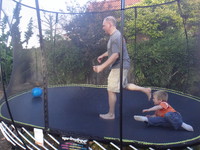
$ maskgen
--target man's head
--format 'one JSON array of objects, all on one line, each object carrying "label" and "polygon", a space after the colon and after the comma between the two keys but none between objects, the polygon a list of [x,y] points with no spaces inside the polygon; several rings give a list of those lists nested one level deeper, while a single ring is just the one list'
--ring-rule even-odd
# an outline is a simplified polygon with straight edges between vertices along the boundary
[{"label": "man's head", "polygon": [[109,16],[105,18],[104,17],[103,24],[103,29],[105,32],[106,33],[110,35],[116,30],[116,20],[113,16]]}]

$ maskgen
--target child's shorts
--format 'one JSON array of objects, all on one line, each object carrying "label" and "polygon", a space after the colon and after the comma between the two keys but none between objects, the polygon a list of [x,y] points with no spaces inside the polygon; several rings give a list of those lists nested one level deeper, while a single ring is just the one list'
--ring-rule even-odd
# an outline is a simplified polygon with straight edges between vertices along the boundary
[{"label": "child's shorts", "polygon": [[[107,90],[113,92],[119,93],[120,91],[120,69],[112,69],[108,77],[108,85]],[[122,85],[124,89],[127,85],[128,83],[127,77],[128,73],[128,69],[123,69],[123,83]]]}]

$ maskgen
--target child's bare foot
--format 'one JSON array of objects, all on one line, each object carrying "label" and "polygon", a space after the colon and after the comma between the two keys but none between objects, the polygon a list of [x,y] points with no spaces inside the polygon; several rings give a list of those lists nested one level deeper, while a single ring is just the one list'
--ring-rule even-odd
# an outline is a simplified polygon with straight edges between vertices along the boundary
[{"label": "child's bare foot", "polygon": [[102,114],[98,115],[101,117],[99,118],[110,120],[115,119],[115,114],[112,114],[108,113],[106,114]]}]

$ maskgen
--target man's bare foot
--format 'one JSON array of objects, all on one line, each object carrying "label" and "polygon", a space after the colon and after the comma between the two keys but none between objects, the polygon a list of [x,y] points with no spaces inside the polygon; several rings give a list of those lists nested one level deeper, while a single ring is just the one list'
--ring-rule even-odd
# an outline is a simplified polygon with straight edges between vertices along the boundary
[{"label": "man's bare foot", "polygon": [[152,95],[151,90],[151,88],[146,88],[145,92],[147,96],[149,101],[150,101]]},{"label": "man's bare foot", "polygon": [[106,114],[102,114],[98,115],[101,117],[99,118],[110,120],[115,119],[115,114],[112,114],[108,113]]}]

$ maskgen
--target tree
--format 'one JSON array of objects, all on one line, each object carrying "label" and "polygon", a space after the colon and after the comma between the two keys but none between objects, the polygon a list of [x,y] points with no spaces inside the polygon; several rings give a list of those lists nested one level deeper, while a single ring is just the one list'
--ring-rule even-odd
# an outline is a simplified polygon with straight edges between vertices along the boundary
[{"label": "tree", "polygon": [[11,42],[13,49],[13,65],[12,72],[8,88],[8,94],[13,94],[18,91],[23,90],[30,88],[30,83],[32,79],[33,81],[33,76],[31,73],[30,67],[32,59],[31,58],[29,54],[28,56],[28,51],[24,50],[22,44],[26,42],[27,44],[32,34],[32,23],[31,18],[28,27],[28,31],[26,31],[25,35],[25,39],[23,42],[21,38],[21,33],[22,33],[19,28],[20,23],[21,19],[20,13],[21,9],[21,6],[18,2],[13,12],[13,24],[11,25],[10,34],[12,38]]},{"label": "tree", "polygon": [[[145,85],[165,87],[184,91],[188,84],[189,77],[188,74],[188,63],[193,59],[188,57],[188,52],[187,41],[186,36],[184,30],[183,19],[180,13],[176,2],[175,4],[164,5],[153,7],[136,8],[137,14],[137,18],[134,17],[135,9],[127,10],[125,14],[127,19],[125,21],[125,35],[127,38],[129,50],[131,54],[131,58],[135,60],[136,64],[135,72],[136,74],[136,81],[141,85]],[[158,4],[168,1],[146,0],[141,3],[137,5],[142,6],[146,6]],[[186,10],[189,10],[192,15],[197,9],[192,9],[187,7],[187,5],[183,5],[187,8]],[[135,39],[135,34],[137,38],[136,46],[132,44]],[[194,19],[191,15],[187,20],[192,20]],[[190,54],[194,53],[191,50],[194,48],[190,47]],[[190,33],[190,28],[186,28],[187,32]],[[188,45],[192,46],[192,39]],[[185,9],[183,12],[185,15]],[[134,25],[136,20],[136,26]],[[191,37],[189,34],[189,38]]]},{"label": "tree", "polygon": [[26,43],[26,49],[28,45],[30,39],[33,34],[33,30],[32,32],[33,28],[33,22],[32,18],[31,18],[27,27],[27,31],[26,31],[24,36],[25,38],[26,39],[22,42],[23,43],[21,44]]},{"label": "tree", "polygon": [[[92,67],[95,63],[98,64],[95,61],[99,55],[105,52],[106,50],[107,37],[105,37],[105,33],[102,29],[102,22],[105,17],[111,15],[115,16],[119,16],[120,15],[116,12],[112,11],[111,12],[97,13],[87,12],[87,7],[85,7],[86,12],[84,14],[82,11],[85,9],[79,9],[77,10],[82,10],[80,14],[74,14],[63,17],[66,18],[70,18],[64,24],[63,22],[63,26],[66,32],[66,34],[69,38],[81,52],[82,56],[82,60],[81,61],[84,65],[84,70],[87,83],[106,84],[106,82],[105,77],[107,73],[106,71],[98,75],[98,79],[96,73],[93,72]],[[100,3],[97,5],[92,6],[93,10],[102,10],[102,8],[104,4]],[[74,12],[79,12],[75,9],[73,9],[72,14]],[[68,10],[72,10],[72,9],[68,9]],[[91,3],[94,4],[96,3]],[[115,17],[118,18],[120,17]]]},{"label": "tree", "polygon": [[188,49],[189,61],[188,65],[189,67],[189,72],[188,87],[189,87],[188,91],[194,95],[199,96],[200,96],[199,92],[200,80],[199,73],[200,75],[200,67],[199,69],[200,64],[199,59],[200,53],[200,48],[199,44],[200,38],[200,1],[198,0],[195,0],[191,1],[181,1],[181,5],[182,13],[181,15],[184,20],[186,31],[187,29],[189,44],[188,42],[189,51]]},{"label": "tree", "polygon": [[1,23],[0,28],[1,26],[0,42],[0,56],[1,62],[5,72],[6,78],[6,82],[7,84],[10,78],[12,67],[12,52],[13,50],[11,46],[9,46],[8,41],[9,33],[10,32],[6,31],[7,26],[8,18],[7,16],[4,16]]}]

